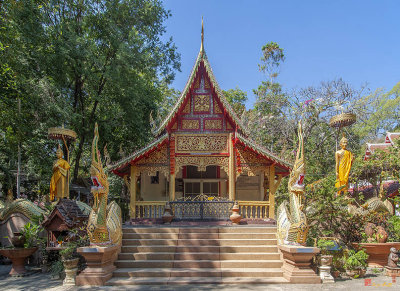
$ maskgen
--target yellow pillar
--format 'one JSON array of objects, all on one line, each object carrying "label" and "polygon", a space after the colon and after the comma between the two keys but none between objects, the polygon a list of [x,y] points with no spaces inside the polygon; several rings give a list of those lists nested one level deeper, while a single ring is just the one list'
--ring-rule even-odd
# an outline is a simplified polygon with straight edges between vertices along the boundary
[{"label": "yellow pillar", "polygon": [[136,217],[136,202],[137,188],[137,184],[136,180],[138,175],[137,167],[132,165],[131,164],[130,183],[130,215],[131,219],[137,218]]},{"label": "yellow pillar", "polygon": [[170,177],[169,192],[169,199],[170,201],[174,201],[175,199],[175,175],[176,177],[175,171],[172,175],[172,173],[170,173]]},{"label": "yellow pillar", "polygon": [[236,178],[235,167],[235,160],[232,137],[233,136],[230,132],[228,141],[229,145],[229,171],[228,175],[229,183],[229,198],[230,200],[234,200],[236,199],[235,190],[235,182]]},{"label": "yellow pillar", "polygon": [[271,165],[270,168],[268,180],[269,182],[269,204],[270,202],[269,209],[269,218],[275,219],[275,190],[276,192],[275,185],[275,165]]}]

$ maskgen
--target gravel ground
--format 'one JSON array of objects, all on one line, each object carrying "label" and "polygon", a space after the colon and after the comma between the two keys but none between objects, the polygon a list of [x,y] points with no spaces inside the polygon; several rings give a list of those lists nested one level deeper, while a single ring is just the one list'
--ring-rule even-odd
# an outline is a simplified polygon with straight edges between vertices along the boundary
[{"label": "gravel ground", "polygon": [[335,283],[327,284],[280,284],[258,285],[197,285],[175,286],[151,286],[147,285],[137,286],[119,286],[111,287],[107,286],[101,287],[64,287],[61,280],[52,279],[50,274],[37,272],[29,276],[13,278],[8,276],[11,266],[9,265],[0,265],[0,290],[12,291],[13,290],[49,290],[53,291],[86,290],[152,290],[190,291],[205,290],[230,290],[228,291],[251,290],[257,291],[260,290],[312,290],[349,290],[353,291],[366,290],[400,290],[400,277],[397,278],[396,282],[392,283],[392,278],[387,277],[380,273],[376,274],[372,272],[368,272],[366,278],[360,279],[338,279]]}]

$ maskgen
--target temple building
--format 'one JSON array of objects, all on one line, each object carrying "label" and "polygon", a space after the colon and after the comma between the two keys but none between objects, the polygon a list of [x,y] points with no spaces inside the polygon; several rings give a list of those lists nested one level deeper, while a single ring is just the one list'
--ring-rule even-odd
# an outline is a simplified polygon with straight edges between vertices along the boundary
[{"label": "temple building", "polygon": [[366,150],[364,158],[364,160],[367,160],[377,149],[386,151],[387,150],[391,147],[395,146],[396,140],[400,138],[400,132],[388,132],[386,133],[385,142],[383,143],[367,143],[366,146]]},{"label": "temple building", "polygon": [[230,200],[238,201],[239,205],[251,207],[261,206],[257,213],[259,218],[274,217],[275,201],[274,194],[282,178],[289,175],[291,165],[266,149],[252,141],[248,132],[225,98],[216,80],[204,49],[202,32],[201,47],[188,80],[177,102],[169,114],[154,133],[154,140],[149,144],[108,167],[111,171],[125,180],[130,192],[130,217],[135,218],[141,216],[139,207],[162,207],[166,201],[173,201],[177,199],[186,199],[201,194],[209,196],[211,200],[215,197],[223,197]]}]

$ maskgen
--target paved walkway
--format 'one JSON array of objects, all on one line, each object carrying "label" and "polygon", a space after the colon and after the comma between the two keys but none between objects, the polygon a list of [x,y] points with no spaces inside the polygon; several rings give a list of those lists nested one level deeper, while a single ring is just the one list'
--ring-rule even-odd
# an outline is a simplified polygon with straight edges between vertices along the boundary
[{"label": "paved walkway", "polygon": [[[160,290],[177,291],[217,290],[238,291],[248,290],[252,291],[271,290],[271,291],[306,290],[316,291],[317,290],[349,290],[353,291],[366,290],[400,290],[400,277],[397,278],[397,282],[392,283],[392,279],[381,274],[367,273],[366,279],[339,279],[336,283],[328,284],[315,284],[311,285],[299,284],[281,284],[259,285],[197,285],[175,286],[120,286],[110,287],[106,286],[102,287],[64,287],[61,280],[52,279],[50,274],[36,273],[26,277],[14,278],[8,276],[11,266],[9,265],[0,265],[0,290],[12,291],[17,290],[40,290],[59,291],[92,290],[96,291],[105,290],[115,291],[120,290],[149,290],[156,291]],[[366,283],[371,286],[365,286]]]}]

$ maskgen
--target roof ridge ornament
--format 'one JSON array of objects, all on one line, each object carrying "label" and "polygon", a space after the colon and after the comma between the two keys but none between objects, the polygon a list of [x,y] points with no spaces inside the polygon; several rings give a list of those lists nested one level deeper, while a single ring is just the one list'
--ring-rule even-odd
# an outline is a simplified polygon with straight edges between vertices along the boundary
[{"label": "roof ridge ornament", "polygon": [[201,50],[201,54],[203,57],[204,45],[204,30],[203,19],[203,15],[202,17],[202,22],[201,37],[201,47],[200,52]]}]

